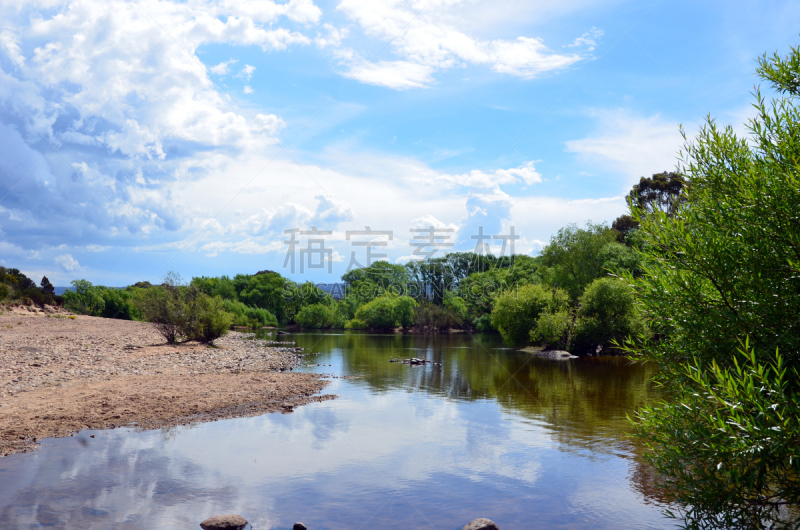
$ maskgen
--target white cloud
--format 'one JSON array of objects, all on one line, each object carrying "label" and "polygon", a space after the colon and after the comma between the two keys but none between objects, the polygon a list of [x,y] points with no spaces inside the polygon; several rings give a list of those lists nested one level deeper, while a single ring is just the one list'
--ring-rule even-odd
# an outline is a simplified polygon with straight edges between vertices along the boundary
[{"label": "white cloud", "polygon": [[679,150],[683,144],[677,121],[665,120],[658,115],[647,117],[638,116],[624,110],[602,110],[593,112],[598,122],[598,131],[589,137],[566,142],[567,151],[576,153],[588,160],[603,164],[621,172],[628,176],[628,183],[632,184],[641,176],[647,176],[664,171],[671,171],[676,167]]},{"label": "white cloud", "polygon": [[254,66],[247,64],[245,66],[235,77],[243,79],[250,81],[253,73],[256,69]]},{"label": "white cloud", "polygon": [[391,88],[397,90],[403,90],[413,88],[422,88],[428,86],[434,82],[432,75],[434,71],[432,67],[407,61],[383,61],[376,63],[372,63],[365,61],[360,61],[351,66],[344,76],[356,79],[364,83]]},{"label": "white cloud", "polygon": [[230,59],[230,60],[222,62],[216,65],[209,68],[211,72],[217,75],[223,76],[229,74],[230,66],[234,64],[239,61],[234,59]]},{"label": "white cloud", "polygon": [[321,26],[325,30],[326,34],[318,33],[318,34],[314,41],[318,48],[323,49],[327,47],[333,47],[335,48],[341,46],[342,41],[348,36],[349,32],[348,28],[338,28],[328,23],[326,23]]},{"label": "white cloud", "polygon": [[251,94],[253,93],[253,89],[249,85],[245,85],[243,88],[243,92],[246,94]]},{"label": "white cloud", "polygon": [[[401,90],[428,86],[433,83],[433,75],[436,71],[472,64],[489,66],[497,72],[525,78],[532,78],[544,73],[563,69],[584,58],[576,53],[557,53],[549,49],[540,38],[521,36],[515,39],[482,39],[474,37],[458,27],[466,24],[452,13],[461,8],[464,2],[457,0],[426,3],[421,6],[411,0],[376,1],[371,0],[343,0],[337,8],[359,24],[365,34],[389,42],[401,60],[372,63],[364,59],[362,55],[352,49],[339,49],[334,55],[346,68],[344,74],[363,82]],[[593,33],[584,35],[585,45],[601,33],[595,29]]]},{"label": "white cloud", "polygon": [[592,26],[591,30],[576,38],[574,42],[566,47],[586,47],[587,51],[593,51],[597,45],[597,40],[604,35],[603,31]]},{"label": "white cloud", "polygon": [[64,272],[72,272],[80,269],[80,266],[77,260],[73,258],[70,254],[66,254],[57,256],[54,261]]}]

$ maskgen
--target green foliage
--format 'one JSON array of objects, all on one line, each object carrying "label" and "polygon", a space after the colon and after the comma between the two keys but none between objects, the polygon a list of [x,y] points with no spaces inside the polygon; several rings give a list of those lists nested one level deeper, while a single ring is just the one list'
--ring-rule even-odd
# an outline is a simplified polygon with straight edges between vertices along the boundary
[{"label": "green foliage", "polygon": [[188,338],[189,317],[186,313],[185,294],[185,289],[180,283],[180,276],[170,272],[162,285],[136,290],[134,297],[134,303],[144,319],[152,324],[168,343],[175,343],[181,338]]},{"label": "green foliage", "polygon": [[408,281],[408,275],[406,269],[403,265],[392,264],[385,261],[376,261],[368,267],[351,270],[342,275],[341,280],[349,286],[367,280],[384,291],[391,289],[395,290],[394,294],[404,294]]},{"label": "green foliage", "polygon": [[133,300],[144,319],[153,324],[169,343],[175,343],[180,339],[201,341],[207,343],[227,333],[235,317],[225,310],[225,301],[219,296],[211,297],[193,286],[184,286],[178,274],[171,272],[165,278],[162,285],[135,290]]},{"label": "green foliage", "polygon": [[659,210],[669,216],[674,215],[685,200],[684,190],[686,185],[686,181],[684,175],[674,172],[663,172],[658,174],[654,174],[651,178],[641,177],[639,183],[634,186],[628,197],[629,203],[633,209],[649,214]]},{"label": "green foliage", "polygon": [[639,224],[633,217],[627,214],[624,214],[613,221],[611,228],[617,232],[617,242],[625,244],[627,242],[627,238],[630,233],[638,228]]},{"label": "green foliage", "polygon": [[46,276],[43,276],[40,284],[40,288],[43,294],[53,296],[55,292],[55,288]]},{"label": "green foliage", "polygon": [[54,288],[46,276],[42,278],[41,287],[37,287],[35,282],[29,278],[19,270],[14,268],[7,268],[0,266],[0,300],[7,298],[15,301],[26,302],[31,302],[42,307],[44,304],[59,305],[62,303],[62,298],[54,294]]},{"label": "green foliage", "polygon": [[623,274],[627,271],[638,277],[641,273],[641,255],[632,248],[615,242],[605,244],[600,250],[598,256],[603,271],[617,275]]},{"label": "green foliage", "polygon": [[414,312],[414,321],[417,328],[426,331],[445,331],[462,327],[464,320],[457,314],[453,311],[445,306],[439,306],[429,303],[421,302]]},{"label": "green foliage", "polygon": [[448,292],[445,297],[443,304],[443,307],[455,315],[461,323],[462,322],[467,321],[469,316],[469,310],[464,299],[450,292]]},{"label": "green foliage", "polygon": [[133,299],[135,288],[119,289],[111,287],[97,286],[84,279],[71,281],[72,289],[66,291],[62,297],[66,308],[76,313],[107,318],[113,318],[129,320],[139,320],[143,317],[134,304]]},{"label": "green foliage", "polygon": [[559,230],[557,234],[552,237],[548,245],[544,247],[541,257],[542,264],[547,268],[543,273],[546,283],[567,291],[575,302],[587,286],[595,279],[606,275],[601,250],[608,244],[616,241],[616,232],[603,225],[589,223],[584,230],[574,225],[570,225]]},{"label": "green foliage", "polygon": [[141,315],[133,303],[133,292],[129,289],[120,289],[104,287],[95,287],[97,293],[103,300],[103,309],[99,315],[93,315],[108,318],[113,318],[129,320],[141,320]]},{"label": "green foliage", "polygon": [[530,332],[530,338],[532,342],[542,344],[548,349],[567,349],[570,345],[571,334],[574,318],[571,311],[564,309],[553,312],[542,312],[538,318],[534,327]]},{"label": "green foliage", "polygon": [[[785,526],[797,528],[800,491],[797,454],[800,379],[796,376],[800,359],[800,240],[800,111],[797,106],[800,53],[795,47],[786,59],[778,55],[759,60],[759,74],[779,92],[789,96],[768,103],[755,91],[757,116],[749,122],[750,138],[738,138],[730,127],[721,130],[711,119],[684,151],[685,198],[672,214],[633,208],[632,214],[641,224],[644,273],[635,283],[639,299],[652,318],[658,337],[632,351],[660,363],[662,384],[671,404],[651,408],[639,418],[639,434],[651,444],[650,461],[663,472],[676,500],[687,508],[687,527],[782,527],[774,502],[781,502],[790,520]],[[747,339],[746,360],[740,365],[735,353]]]},{"label": "green foliage", "polygon": [[356,318],[348,320],[345,324],[344,329],[351,329],[356,330],[369,329],[370,326],[365,322]]},{"label": "green foliage", "polygon": [[233,320],[232,324],[236,326],[263,327],[268,326],[277,327],[278,323],[277,319],[272,313],[265,309],[252,307],[236,300],[224,299],[224,309],[233,316]]},{"label": "green foliage", "polygon": [[225,311],[224,300],[219,296],[212,297],[190,288],[188,290],[189,299],[185,303],[185,314],[187,318],[186,328],[182,333],[187,337],[192,338],[204,343],[210,343],[215,339],[227,334],[233,321],[233,315]]},{"label": "green foliage", "polygon": [[[295,284],[276,273],[272,272],[253,276],[237,275],[234,280],[239,300],[244,303],[251,306],[266,309],[276,316],[279,322],[284,323],[289,321],[294,315],[292,311],[299,298],[296,294],[291,291]],[[289,304],[290,296],[295,304]]]},{"label": "green foliage", "polygon": [[789,368],[780,354],[761,362],[754,350],[746,346],[733,360],[731,368],[723,368],[713,360],[710,366],[694,360],[681,366],[676,374],[681,381],[669,400],[642,408],[638,416],[637,435],[656,457],[651,459],[664,480],[663,485],[674,498],[687,504],[685,517],[692,528],[797,528],[797,513],[786,512],[784,507],[800,505],[800,402],[796,388],[800,375],[795,367]]},{"label": "green foliage", "polygon": [[472,323],[476,330],[482,332],[497,332],[498,330],[493,326],[490,312],[473,319]]},{"label": "green foliage", "polygon": [[321,329],[340,328],[344,326],[344,319],[337,309],[336,305],[328,305],[319,303],[305,306],[300,310],[295,319],[296,323],[305,329]]},{"label": "green foliage", "polygon": [[73,280],[71,283],[73,289],[66,291],[63,296],[65,308],[77,313],[89,315],[98,316],[102,313],[105,307],[105,301],[97,289],[88,280],[83,279],[79,280]]},{"label": "green foliage", "polygon": [[492,325],[500,332],[505,342],[512,345],[522,345],[529,340],[531,331],[536,325],[541,314],[547,312],[553,313],[565,310],[569,303],[568,293],[559,289],[554,289],[538,284],[533,284],[503,293],[497,297],[491,316]]},{"label": "green foliage", "polygon": [[192,278],[190,285],[198,289],[211,297],[219,296],[225,300],[238,300],[236,288],[234,281],[227,276],[215,277],[203,277],[196,277]]},{"label": "green foliage", "polygon": [[[355,320],[359,321],[371,329],[386,331],[392,330],[397,327],[409,328],[414,322],[414,310],[417,306],[417,302],[413,298],[406,296],[395,297],[391,296],[381,296],[363,305],[356,311]],[[351,323],[350,329],[355,329]]]},{"label": "green foliage", "polygon": [[461,282],[456,293],[465,301],[470,314],[477,318],[491,313],[496,297],[502,292],[508,288],[507,276],[508,272],[502,269],[494,269],[489,271],[476,273],[472,274]]},{"label": "green foliage", "polygon": [[597,347],[607,347],[613,342],[622,343],[630,336],[646,335],[648,330],[637,309],[634,293],[630,285],[618,278],[598,278],[587,287],[580,299],[573,341],[570,349],[580,353],[594,353]]}]

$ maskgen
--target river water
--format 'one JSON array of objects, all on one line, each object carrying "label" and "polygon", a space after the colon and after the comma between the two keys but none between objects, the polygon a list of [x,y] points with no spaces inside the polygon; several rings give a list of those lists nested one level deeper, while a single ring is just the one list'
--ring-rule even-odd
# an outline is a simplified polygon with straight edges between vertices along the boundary
[{"label": "river water", "polygon": [[[654,369],[613,357],[550,361],[505,348],[497,335],[402,336],[349,333],[298,333],[280,336],[318,355],[309,355],[302,370],[334,375],[325,391],[341,398],[300,407],[292,413],[234,419],[158,431],[137,432],[130,429],[84,432],[74,437],[48,440],[36,453],[9,456],[0,460],[0,528],[197,529],[200,521],[214,514],[239,513],[250,521],[254,529],[289,529],[299,520],[312,529],[459,529],[475,517],[489,517],[503,530],[537,528],[670,528],[675,524],[662,516],[664,505],[652,485],[652,476],[626,432],[630,429],[626,417],[654,395],[648,383]],[[411,366],[388,362],[390,358],[427,357],[443,366]]]}]

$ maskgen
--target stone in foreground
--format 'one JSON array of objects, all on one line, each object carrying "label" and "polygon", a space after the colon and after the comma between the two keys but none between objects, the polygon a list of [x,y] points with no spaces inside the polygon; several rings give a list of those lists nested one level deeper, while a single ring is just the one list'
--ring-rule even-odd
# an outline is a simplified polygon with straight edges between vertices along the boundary
[{"label": "stone in foreground", "polygon": [[293,526],[293,530],[307,530],[307,526],[300,522],[296,522]]},{"label": "stone in foreground", "polygon": [[200,523],[201,528],[204,530],[243,530],[248,523],[242,516],[235,514],[228,515],[224,515],[211,517]]},{"label": "stone in foreground", "polygon": [[499,530],[498,526],[492,521],[488,519],[484,518],[477,518],[472,521],[463,527],[462,530]]}]

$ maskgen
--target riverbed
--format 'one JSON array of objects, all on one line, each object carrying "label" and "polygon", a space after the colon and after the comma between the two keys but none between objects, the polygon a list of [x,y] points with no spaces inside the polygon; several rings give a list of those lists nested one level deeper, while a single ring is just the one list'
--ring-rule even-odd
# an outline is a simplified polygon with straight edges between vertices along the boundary
[{"label": "riverbed", "polygon": [[[614,356],[559,361],[540,359],[505,347],[495,335],[376,335],[348,332],[281,334],[281,340],[293,340],[308,353],[297,370],[325,374],[331,382],[324,390],[340,399],[306,405],[293,411],[140,432],[130,429],[84,431],[73,437],[44,440],[38,451],[0,459],[0,528],[199,528],[197,523],[214,514],[239,513],[250,521],[254,529],[288,529],[298,520],[312,529],[367,528],[398,529],[418,528],[457,529],[475,517],[489,517],[503,530],[527,528],[670,528],[675,524],[662,515],[664,503],[652,485],[653,477],[628,435],[627,415],[655,396],[648,382],[655,369]],[[388,362],[392,358],[424,358],[442,364],[414,366]]]}]

